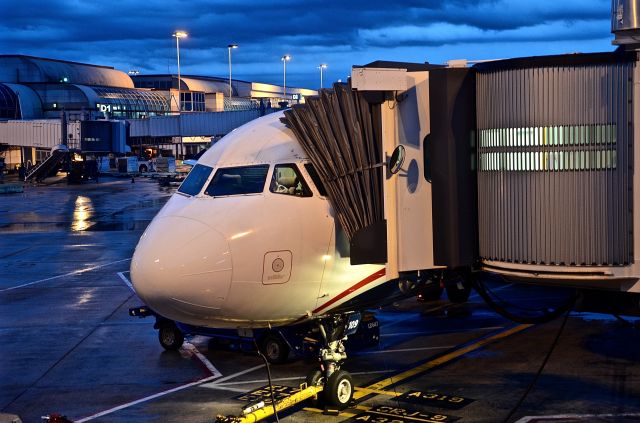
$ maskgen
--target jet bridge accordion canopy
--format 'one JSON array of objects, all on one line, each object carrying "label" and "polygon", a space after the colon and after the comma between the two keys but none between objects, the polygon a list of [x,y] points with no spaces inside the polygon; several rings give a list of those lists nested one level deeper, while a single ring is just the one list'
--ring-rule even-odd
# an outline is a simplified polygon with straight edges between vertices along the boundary
[{"label": "jet bridge accordion canopy", "polygon": [[633,261],[632,234],[633,163],[632,158],[633,133],[632,95],[634,56],[623,53],[598,53],[509,60],[476,65],[477,85],[478,194],[480,254],[482,259],[523,264],[580,266],[608,266],[625,265]]},{"label": "jet bridge accordion canopy", "polygon": [[[333,88],[320,90],[319,95],[307,98],[305,105],[296,105],[285,113],[285,122],[291,129],[309,156],[328,192],[328,196],[336,211],[337,218],[352,244],[359,231],[373,228],[378,235],[384,235],[384,244],[377,250],[380,256],[368,262],[386,262],[386,227],[380,225],[384,220],[383,197],[383,175],[381,143],[381,120],[379,108],[367,102],[361,93],[352,90],[350,84],[336,83]],[[352,263],[354,252],[352,247]]]}]

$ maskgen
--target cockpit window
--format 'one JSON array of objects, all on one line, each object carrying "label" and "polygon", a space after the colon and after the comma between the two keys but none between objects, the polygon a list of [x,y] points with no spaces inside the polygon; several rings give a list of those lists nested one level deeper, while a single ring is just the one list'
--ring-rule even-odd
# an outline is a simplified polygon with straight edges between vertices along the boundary
[{"label": "cockpit window", "polygon": [[314,167],[311,163],[305,163],[304,166],[305,168],[309,174],[318,191],[321,196],[327,196],[327,193],[325,188],[317,172]]},{"label": "cockpit window", "polygon": [[313,195],[296,166],[293,164],[283,164],[281,165],[276,165],[273,172],[273,176],[270,185],[270,191],[274,193],[304,197],[309,197]]},{"label": "cockpit window", "polygon": [[204,193],[211,196],[223,196],[260,193],[263,192],[269,165],[257,165],[255,166],[234,167],[228,168],[221,168],[217,170],[211,182]]},{"label": "cockpit window", "polygon": [[180,186],[178,190],[180,192],[192,196],[196,195],[199,193],[209,177],[213,169],[211,167],[200,164],[196,164],[190,172],[186,178]]}]

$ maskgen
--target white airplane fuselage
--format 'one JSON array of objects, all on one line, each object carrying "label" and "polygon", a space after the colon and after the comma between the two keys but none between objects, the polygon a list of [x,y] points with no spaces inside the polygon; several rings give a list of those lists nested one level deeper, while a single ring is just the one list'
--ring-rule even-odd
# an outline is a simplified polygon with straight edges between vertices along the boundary
[{"label": "white airplane fuselage", "polygon": [[[348,257],[342,257],[336,246],[336,221],[333,209],[327,198],[323,196],[308,170],[309,159],[291,132],[280,120],[282,113],[276,113],[253,121],[235,130],[211,147],[199,160],[192,173],[199,172],[200,180],[195,183],[191,174],[149,225],[136,247],[131,266],[132,284],[142,300],[157,313],[167,318],[192,325],[221,328],[253,328],[282,325],[328,313],[355,297],[386,282],[384,265],[350,265]],[[297,178],[288,177],[291,170],[297,171]],[[247,189],[252,193],[235,194],[241,192]]]}]

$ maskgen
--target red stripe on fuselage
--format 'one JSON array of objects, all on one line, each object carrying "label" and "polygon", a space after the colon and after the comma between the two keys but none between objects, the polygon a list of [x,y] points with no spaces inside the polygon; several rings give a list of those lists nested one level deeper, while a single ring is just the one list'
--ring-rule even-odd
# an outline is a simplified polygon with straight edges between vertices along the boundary
[{"label": "red stripe on fuselage", "polygon": [[341,293],[336,296],[322,305],[316,308],[312,313],[317,313],[326,308],[330,306],[341,299],[368,284],[376,280],[385,275],[387,269],[383,268],[378,271],[367,277]]}]

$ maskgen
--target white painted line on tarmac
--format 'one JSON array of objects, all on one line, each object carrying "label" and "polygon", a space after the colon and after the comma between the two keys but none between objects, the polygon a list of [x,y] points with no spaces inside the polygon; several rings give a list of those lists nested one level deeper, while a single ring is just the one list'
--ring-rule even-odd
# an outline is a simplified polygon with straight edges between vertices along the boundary
[{"label": "white painted line on tarmac", "polygon": [[212,376],[221,377],[223,376],[212,363],[197,349],[194,345],[187,341],[185,341],[181,349],[189,352],[197,357],[200,361],[208,370]]},{"label": "white painted line on tarmac", "polygon": [[126,272],[117,272],[117,274],[124,283],[134,292],[136,292],[135,291],[130,280],[125,276],[124,277],[124,273],[128,273],[128,271],[124,271]]},{"label": "white painted line on tarmac", "polygon": [[216,378],[216,376],[211,376],[206,378],[167,390],[130,402],[109,409],[84,418],[73,421],[76,423],[83,423],[112,413],[129,407],[155,399],[179,391],[208,382]]},{"label": "white painted line on tarmac", "polygon": [[518,423],[528,423],[532,421],[540,422],[541,421],[552,421],[556,420],[560,421],[577,420],[586,420],[590,421],[596,419],[612,418],[629,417],[640,417],[640,413],[622,413],[620,414],[568,414],[545,416],[526,416],[515,422]]},{"label": "white painted line on tarmac", "polygon": [[61,278],[80,274],[119,263],[132,260],[131,258],[127,258],[103,264],[89,267],[82,269],[70,272],[65,274],[42,279],[35,281],[7,288],[1,289],[0,288],[0,292],[3,292],[21,288]]},{"label": "white painted line on tarmac", "polygon": [[260,364],[262,365],[255,366],[219,379],[214,382],[203,384],[200,386],[203,387],[210,388],[212,384],[213,385],[217,385],[218,384],[237,377],[254,371],[259,369],[264,368],[264,364]]}]

